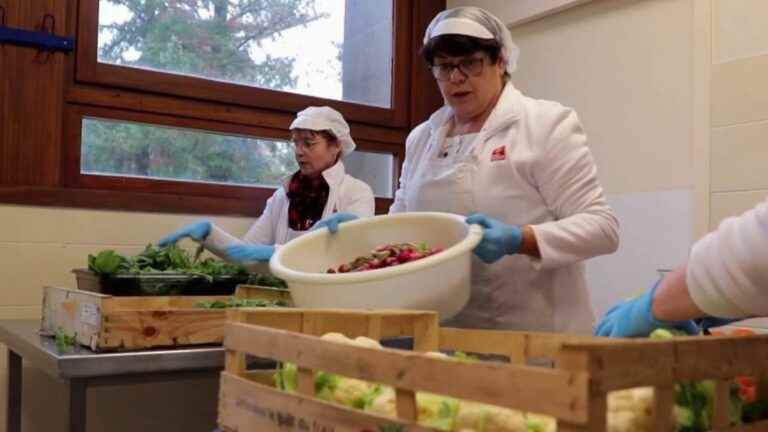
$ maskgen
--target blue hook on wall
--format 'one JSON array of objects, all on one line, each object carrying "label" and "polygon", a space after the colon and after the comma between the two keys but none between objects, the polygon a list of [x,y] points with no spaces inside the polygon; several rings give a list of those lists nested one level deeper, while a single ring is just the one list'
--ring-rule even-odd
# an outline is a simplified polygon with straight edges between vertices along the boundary
[{"label": "blue hook on wall", "polygon": [[[2,20],[0,20],[0,45],[5,43],[20,46],[24,46],[36,48],[45,51],[54,51],[71,52],[75,46],[75,38],[54,36],[55,24],[55,20],[52,15],[46,14],[43,19],[40,31],[32,31],[8,27],[5,24],[6,12],[4,8],[0,7],[2,14]],[[50,29],[48,24],[50,21]]]}]

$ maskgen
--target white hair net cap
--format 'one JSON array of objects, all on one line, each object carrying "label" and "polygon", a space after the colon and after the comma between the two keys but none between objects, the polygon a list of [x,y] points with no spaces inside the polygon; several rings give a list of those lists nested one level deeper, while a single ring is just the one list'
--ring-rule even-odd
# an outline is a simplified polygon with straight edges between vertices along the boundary
[{"label": "white hair net cap", "polygon": [[506,63],[506,70],[509,74],[515,71],[520,52],[518,47],[513,41],[510,31],[497,17],[485,10],[477,7],[459,7],[442,11],[432,20],[425,33],[423,43],[426,44],[431,39],[437,36],[448,34],[464,35],[484,39],[495,39],[501,46],[502,55]]},{"label": "white hair net cap", "polygon": [[299,129],[303,129],[315,131],[330,131],[340,143],[342,151],[342,155],[346,156],[354,151],[356,145],[350,134],[350,130],[349,126],[341,114],[337,111],[327,106],[321,107],[309,107],[299,112],[296,118],[290,126],[290,130]]}]

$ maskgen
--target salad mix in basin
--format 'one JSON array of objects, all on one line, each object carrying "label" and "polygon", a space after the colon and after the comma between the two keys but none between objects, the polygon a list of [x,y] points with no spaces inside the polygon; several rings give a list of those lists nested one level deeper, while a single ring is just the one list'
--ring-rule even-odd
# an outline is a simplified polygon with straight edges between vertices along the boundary
[{"label": "salad mix in basin", "polygon": [[390,267],[422,259],[443,251],[443,247],[437,247],[431,248],[424,242],[416,244],[412,243],[399,243],[382,245],[377,247],[367,255],[360,256],[349,262],[327,270],[327,273],[345,273],[366,271]]}]

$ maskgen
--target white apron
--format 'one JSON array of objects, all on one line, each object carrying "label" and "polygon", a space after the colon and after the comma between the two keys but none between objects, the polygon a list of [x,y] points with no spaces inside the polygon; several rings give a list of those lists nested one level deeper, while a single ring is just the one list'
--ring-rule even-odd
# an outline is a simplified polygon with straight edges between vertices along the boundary
[{"label": "white apron", "polygon": [[[547,279],[548,275],[534,269],[528,257],[517,255],[505,257],[493,264],[486,264],[473,255],[471,280],[472,286],[471,298],[461,313],[445,324],[460,327],[496,329],[518,329],[548,331],[554,330],[554,317],[553,284],[540,279]],[[466,156],[456,156],[456,159],[438,157],[442,151],[440,143],[444,142],[447,127],[442,127],[437,133],[433,134],[427,147],[425,158],[411,177],[405,203],[409,211],[437,211],[454,213],[467,216],[476,212],[481,212],[507,223],[515,223],[514,199],[505,203],[505,197],[487,195],[493,185],[488,182],[492,180],[491,151],[485,144],[486,134],[480,131]]]}]

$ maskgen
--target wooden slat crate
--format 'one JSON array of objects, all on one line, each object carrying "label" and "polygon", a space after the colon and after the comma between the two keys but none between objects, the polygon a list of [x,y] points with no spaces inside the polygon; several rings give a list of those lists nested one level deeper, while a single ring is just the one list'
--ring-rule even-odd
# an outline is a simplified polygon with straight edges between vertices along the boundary
[{"label": "wooden slat crate", "polygon": [[[622,340],[544,333],[440,328],[435,313],[413,311],[353,311],[297,309],[275,310],[242,309],[229,312],[224,344],[227,355],[226,367],[221,377],[219,408],[219,426],[227,432],[270,431],[313,431],[358,432],[389,430],[408,431],[434,431],[417,423],[416,391],[427,392],[555,417],[559,432],[582,431],[604,432],[607,427],[607,395],[612,391],[652,385],[655,390],[654,431],[673,431],[674,383],[715,378],[716,386],[712,426],[715,431],[747,431],[768,430],[768,422],[728,427],[729,382],[737,375],[765,375],[768,368],[768,336],[734,338],[714,337],[685,337],[668,340]],[[397,418],[384,417],[319,400],[314,397],[314,371],[322,371],[390,386],[395,389]],[[245,370],[246,354],[298,364],[298,392],[290,393],[276,389],[267,376]],[[415,352],[388,349],[380,350],[319,339],[326,332],[339,332],[349,337],[366,336],[374,339],[407,335],[414,336]],[[419,353],[441,349],[508,356],[511,362],[461,362],[436,358]],[[530,359],[552,359],[554,368],[524,365]]]},{"label": "wooden slat crate", "polygon": [[[227,312],[223,309],[203,309],[194,307],[199,302],[219,300],[226,301],[231,296],[161,296],[131,297],[113,296],[87,291],[54,287],[45,287],[42,308],[41,335],[54,335],[58,331],[70,336],[76,335],[76,342],[95,351],[114,351],[144,349],[162,347],[219,344],[223,341],[223,335]],[[288,291],[249,285],[240,285],[234,297],[245,299],[290,300]]]},{"label": "wooden slat crate", "polygon": [[288,289],[284,289],[269,287],[254,285],[240,284],[237,288],[235,295],[238,298],[255,298],[273,301],[279,300],[284,302],[287,306],[291,307],[294,305]]}]

